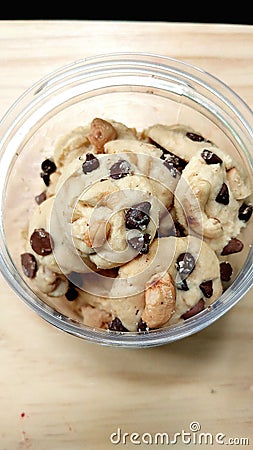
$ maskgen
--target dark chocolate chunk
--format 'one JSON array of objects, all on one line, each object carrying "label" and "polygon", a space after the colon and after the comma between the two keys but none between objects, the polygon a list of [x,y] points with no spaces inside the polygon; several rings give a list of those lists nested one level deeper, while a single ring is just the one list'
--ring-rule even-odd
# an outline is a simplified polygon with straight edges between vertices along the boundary
[{"label": "dark chocolate chunk", "polygon": [[25,253],[21,254],[21,263],[22,269],[25,275],[29,278],[34,278],[36,274],[37,270],[37,263],[36,259],[33,254],[26,252],[28,253]]},{"label": "dark chocolate chunk", "polygon": [[183,279],[177,280],[176,278],[176,282],[175,284],[177,289],[179,290],[188,291],[189,289],[189,288],[185,279]]},{"label": "dark chocolate chunk", "polygon": [[145,332],[149,330],[149,328],[146,323],[146,322],[143,321],[142,318],[141,318],[138,323],[137,326],[137,331],[140,332]]},{"label": "dark chocolate chunk", "polygon": [[221,255],[225,256],[228,255],[242,251],[243,247],[243,242],[236,238],[231,238],[227,245],[224,247],[221,253]]},{"label": "dark chocolate chunk", "polygon": [[183,225],[181,225],[177,220],[174,224],[175,230],[175,236],[178,237],[185,237],[187,234]]},{"label": "dark chocolate chunk", "polygon": [[117,180],[126,176],[131,173],[131,167],[128,161],[124,160],[119,160],[111,166],[110,171],[110,177]]},{"label": "dark chocolate chunk", "polygon": [[230,281],[231,277],[232,277],[233,271],[231,264],[228,262],[221,262],[220,265],[220,277],[222,281]]},{"label": "dark chocolate chunk", "polygon": [[199,287],[203,294],[206,298],[211,298],[213,294],[213,284],[212,280],[208,280],[203,282],[199,285]]},{"label": "dark chocolate chunk", "polygon": [[229,191],[227,186],[224,182],[217,196],[216,197],[215,201],[224,205],[228,205],[229,203]]},{"label": "dark chocolate chunk", "polygon": [[130,231],[128,236],[127,239],[128,242],[132,248],[139,252],[143,246],[144,242],[144,236],[142,232],[138,230],[132,230],[134,231]]},{"label": "dark chocolate chunk", "polygon": [[129,244],[139,253],[144,254],[148,253],[149,249],[149,245],[151,240],[151,236],[147,233],[143,234],[138,230],[134,230],[137,234],[127,239]]},{"label": "dark chocolate chunk", "polygon": [[51,254],[53,249],[53,242],[52,238],[48,232],[43,228],[38,228],[40,229],[35,229],[30,238],[30,244],[32,248],[35,252],[36,253],[41,256],[45,256]]},{"label": "dark chocolate chunk", "polygon": [[164,163],[165,167],[169,170],[173,178],[176,178],[178,174],[178,170],[177,169],[169,160],[165,160]]},{"label": "dark chocolate chunk", "polygon": [[42,172],[40,175],[44,182],[47,187],[50,185],[50,174],[49,174]]},{"label": "dark chocolate chunk", "polygon": [[41,167],[41,169],[44,174],[46,174],[50,175],[55,172],[57,168],[56,167],[55,163],[50,159],[46,159],[42,162]]},{"label": "dark chocolate chunk", "polygon": [[83,162],[82,167],[83,173],[86,174],[91,172],[95,170],[99,167],[99,161],[97,157],[91,153],[87,153],[86,156],[86,160]]},{"label": "dark chocolate chunk", "polygon": [[181,254],[180,254],[176,262],[176,268],[179,272],[179,274],[182,280],[183,279],[187,277],[187,276],[191,274],[195,267],[195,260],[192,254],[188,252],[186,252]]},{"label": "dark chocolate chunk", "polygon": [[164,162],[163,164],[172,172],[172,175],[178,172],[181,173],[186,166],[187,164],[187,162],[177,156],[165,149],[160,147],[160,148],[163,152],[162,156],[159,158],[165,161]]},{"label": "dark chocolate chunk", "polygon": [[163,164],[164,164],[166,168],[170,171],[171,174],[175,179],[179,172],[180,173],[181,173],[184,167],[182,167],[181,163],[179,158],[174,155],[170,154],[171,155],[167,156],[166,157]]},{"label": "dark chocolate chunk", "polygon": [[204,137],[196,133],[192,132],[187,132],[186,135],[190,140],[197,142],[201,142],[205,141]]},{"label": "dark chocolate chunk", "polygon": [[147,254],[149,250],[149,246],[150,244],[151,238],[150,234],[146,233],[144,235],[144,240],[143,245],[140,251],[141,254]]},{"label": "dark chocolate chunk", "polygon": [[145,201],[135,205],[127,210],[125,214],[125,223],[127,228],[130,229],[138,229],[142,230],[146,229],[147,225],[149,224],[150,220],[149,214],[151,206],[150,202]]},{"label": "dark chocolate chunk", "polygon": [[204,310],[205,306],[205,303],[203,299],[200,299],[198,303],[195,305],[189,310],[181,316],[184,320],[185,320],[194,316],[203,310]]},{"label": "dark chocolate chunk", "polygon": [[211,151],[207,149],[204,149],[201,154],[201,157],[205,160],[206,164],[210,165],[215,164],[222,164],[222,160],[216,154]]},{"label": "dark chocolate chunk", "polygon": [[109,330],[114,331],[126,332],[128,331],[124,326],[121,321],[118,317],[115,317],[109,324],[108,326]]},{"label": "dark chocolate chunk", "polygon": [[69,285],[69,287],[65,295],[65,296],[68,301],[72,301],[76,300],[76,299],[78,296],[78,292],[72,284],[71,282]]},{"label": "dark chocolate chunk", "polygon": [[42,192],[40,193],[42,194],[40,194],[36,196],[35,195],[35,200],[38,205],[39,205],[46,200],[46,192],[44,191]]},{"label": "dark chocolate chunk", "polygon": [[248,205],[244,203],[240,206],[239,210],[238,215],[239,220],[241,220],[245,222],[248,222],[251,216],[253,211],[253,207],[252,205]]}]

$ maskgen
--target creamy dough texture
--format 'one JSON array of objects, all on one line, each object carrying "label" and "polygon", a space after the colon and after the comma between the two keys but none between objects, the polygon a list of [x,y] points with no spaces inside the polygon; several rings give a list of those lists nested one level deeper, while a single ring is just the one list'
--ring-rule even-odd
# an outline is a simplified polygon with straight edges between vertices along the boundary
[{"label": "creamy dough texture", "polygon": [[228,154],[193,129],[183,124],[155,124],[144,130],[138,131],[114,120],[96,118],[89,124],[79,126],[57,140],[53,155],[41,163],[42,176],[45,186],[43,192],[35,194],[37,205],[28,227],[26,245],[21,261],[23,271],[37,291],[49,298],[59,298],[58,306],[67,304],[73,312],[73,316],[89,326],[107,329],[111,332],[146,332],[190,319],[213,303],[222,293],[231,277],[234,268],[223,257],[243,250],[243,243],[238,237],[242,229],[246,227],[252,215],[252,187],[245,169]]}]

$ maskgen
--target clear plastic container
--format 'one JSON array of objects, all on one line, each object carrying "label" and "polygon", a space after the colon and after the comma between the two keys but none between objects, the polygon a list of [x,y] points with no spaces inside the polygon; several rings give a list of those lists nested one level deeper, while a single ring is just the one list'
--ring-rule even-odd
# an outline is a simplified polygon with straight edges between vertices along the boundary
[{"label": "clear plastic container", "polygon": [[91,342],[106,345],[129,347],[145,347],[165,344],[180,339],[197,332],[214,322],[238,302],[252,286],[253,267],[252,262],[252,224],[249,224],[242,237],[244,244],[244,251],[234,258],[234,277],[231,284],[218,300],[207,309],[182,323],[146,333],[123,333],[91,328],[68,316],[67,311],[62,311],[59,303],[50,304],[36,294],[25,278],[20,266],[20,255],[22,251],[21,233],[26,229],[34,200],[34,194],[38,192],[38,176],[41,162],[50,152],[58,136],[69,131],[75,127],[89,123],[95,117],[108,117],[140,130],[156,123],[183,123],[197,130],[235,157],[245,166],[251,179],[253,178],[253,115],[250,109],[236,93],[218,79],[198,68],[181,61],[159,55],[139,53],[116,53],[96,56],[81,60],[60,69],[41,80],[24,93],[7,112],[0,124],[0,191],[1,195],[0,250],[0,265],[2,273],[16,294],[39,315],[57,328]]}]

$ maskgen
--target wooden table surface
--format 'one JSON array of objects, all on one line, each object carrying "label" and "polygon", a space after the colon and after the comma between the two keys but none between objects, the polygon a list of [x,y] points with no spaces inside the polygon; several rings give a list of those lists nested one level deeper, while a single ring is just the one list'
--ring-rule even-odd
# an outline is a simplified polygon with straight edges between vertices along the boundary
[{"label": "wooden table surface", "polygon": [[[160,347],[142,350],[102,347],[62,333],[35,315],[13,292],[1,275],[0,280],[0,361],[0,450],[32,449],[37,450],[89,450],[121,448],[168,448],[159,436],[155,444],[155,434],[164,432],[173,440],[173,434],[201,428],[200,432],[192,432],[171,446],[180,449],[189,447],[217,449],[222,448],[221,442],[231,444],[233,438],[237,448],[253,448],[253,300],[251,291],[226,315],[207,329],[182,341]],[[190,62],[212,73],[228,84],[252,107],[253,103],[253,26],[237,25],[149,22],[63,21],[0,21],[0,117],[4,114],[18,96],[33,83],[58,67],[87,56],[114,51],[145,51],[159,53]],[[208,444],[196,445],[201,432],[210,433]]]}]

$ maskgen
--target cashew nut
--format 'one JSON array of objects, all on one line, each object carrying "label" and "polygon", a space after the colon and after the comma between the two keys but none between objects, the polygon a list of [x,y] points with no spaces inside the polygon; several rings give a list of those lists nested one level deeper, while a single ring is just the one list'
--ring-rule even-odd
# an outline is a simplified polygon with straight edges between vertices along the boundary
[{"label": "cashew nut", "polygon": [[142,316],[142,320],[147,324],[149,328],[155,328],[163,326],[171,317],[174,312],[175,308],[176,300],[176,293],[175,288],[172,277],[166,271],[165,275],[157,274],[150,279],[146,286],[147,288],[145,292],[145,307]]},{"label": "cashew nut", "polygon": [[110,122],[104,120],[100,118],[96,118],[92,121],[90,131],[88,135],[88,140],[89,138],[90,143],[96,147],[97,153],[102,153],[103,151],[104,144],[109,141],[117,138],[117,133],[115,129]]}]

